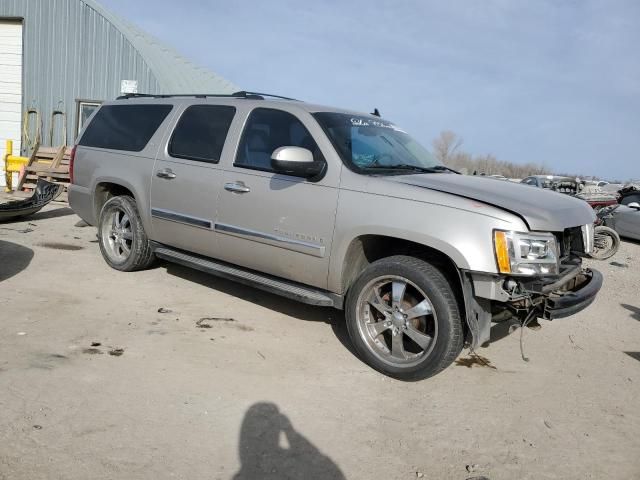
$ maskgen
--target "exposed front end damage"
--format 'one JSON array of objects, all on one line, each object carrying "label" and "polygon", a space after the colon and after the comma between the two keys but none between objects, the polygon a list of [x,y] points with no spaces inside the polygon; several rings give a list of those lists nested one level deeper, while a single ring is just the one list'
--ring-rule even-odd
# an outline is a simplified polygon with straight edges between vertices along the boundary
[{"label": "exposed front end damage", "polygon": [[567,317],[579,312],[592,304],[602,285],[603,279],[602,274],[596,270],[583,268],[578,258],[573,265],[566,265],[560,277],[544,278],[532,278],[512,277],[465,271],[462,276],[467,322],[469,329],[468,343],[472,349],[487,345],[490,340],[491,323],[495,322],[512,321],[521,323],[536,318],[551,320]]},{"label": "exposed front end damage", "polygon": [[[460,272],[465,300],[466,316],[469,329],[467,343],[472,349],[487,345],[490,340],[491,323],[503,322],[525,325],[538,318],[550,320],[568,317],[588,307],[595,299],[602,286],[603,278],[599,271],[582,267],[582,258],[593,249],[593,232],[592,223],[580,226],[567,228],[560,232],[546,233],[544,237],[538,232],[530,232],[531,238],[542,238],[551,246],[542,253],[553,253],[544,258],[547,273],[530,268],[523,270],[512,269],[498,274],[464,270]],[[509,255],[517,258],[515,262],[511,259],[511,265],[518,265],[518,251],[522,255],[530,253],[529,244],[520,242],[509,246]],[[500,266],[500,257],[496,254],[497,262]]]}]

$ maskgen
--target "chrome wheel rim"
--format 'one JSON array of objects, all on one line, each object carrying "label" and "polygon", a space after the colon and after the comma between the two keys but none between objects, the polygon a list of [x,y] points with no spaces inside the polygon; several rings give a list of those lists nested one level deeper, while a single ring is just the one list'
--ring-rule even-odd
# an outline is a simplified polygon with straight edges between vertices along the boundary
[{"label": "chrome wheel rim", "polygon": [[360,293],[357,303],[357,323],[360,335],[369,350],[382,361],[391,366],[408,367],[418,364],[432,352],[436,342],[438,331],[437,317],[431,301],[424,291],[405,278],[398,276],[382,276],[371,280]]},{"label": "chrome wheel rim", "polygon": [[126,261],[129,257],[131,253],[133,241],[133,234],[131,220],[127,212],[120,208],[113,208],[109,213],[102,226],[102,235],[104,248],[107,254],[113,262],[121,263]]}]

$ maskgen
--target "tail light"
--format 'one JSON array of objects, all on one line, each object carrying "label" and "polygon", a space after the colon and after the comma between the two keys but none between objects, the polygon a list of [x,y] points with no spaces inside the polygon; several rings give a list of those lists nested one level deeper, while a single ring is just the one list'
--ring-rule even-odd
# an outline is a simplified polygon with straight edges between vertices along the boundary
[{"label": "tail light", "polygon": [[74,182],[74,164],[77,146],[75,144],[70,153],[69,169],[70,183],[73,184]]}]

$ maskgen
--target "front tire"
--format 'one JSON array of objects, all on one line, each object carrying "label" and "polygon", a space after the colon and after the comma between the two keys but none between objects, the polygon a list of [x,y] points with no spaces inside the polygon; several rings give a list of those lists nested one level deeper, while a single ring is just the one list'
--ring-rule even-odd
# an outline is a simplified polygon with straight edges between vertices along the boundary
[{"label": "front tire", "polygon": [[385,375],[404,380],[417,380],[433,376],[449,366],[463,349],[463,333],[461,316],[453,288],[441,271],[428,262],[410,256],[393,256],[374,262],[365,269],[350,288],[347,296],[345,312],[348,331],[356,352],[369,365]]},{"label": "front tire", "polygon": [[129,272],[149,268],[155,260],[149,240],[144,230],[135,200],[129,196],[124,195],[110,198],[102,207],[99,218],[98,234],[100,250],[106,262],[114,269]]}]

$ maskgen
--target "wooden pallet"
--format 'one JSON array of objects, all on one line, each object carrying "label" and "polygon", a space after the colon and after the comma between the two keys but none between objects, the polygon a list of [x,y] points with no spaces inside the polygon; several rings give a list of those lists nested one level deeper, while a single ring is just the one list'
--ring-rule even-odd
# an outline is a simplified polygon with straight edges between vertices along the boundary
[{"label": "wooden pallet", "polygon": [[24,173],[21,177],[18,186],[18,191],[25,190],[31,191],[35,189],[38,178],[43,178],[47,181],[64,184],[66,190],[59,199],[66,199],[66,192],[70,181],[69,166],[71,149],[64,146],[60,147],[41,147],[38,145],[29,159],[29,161],[25,167]]}]

